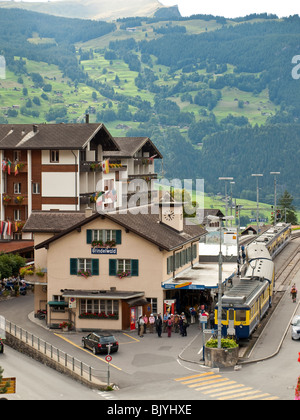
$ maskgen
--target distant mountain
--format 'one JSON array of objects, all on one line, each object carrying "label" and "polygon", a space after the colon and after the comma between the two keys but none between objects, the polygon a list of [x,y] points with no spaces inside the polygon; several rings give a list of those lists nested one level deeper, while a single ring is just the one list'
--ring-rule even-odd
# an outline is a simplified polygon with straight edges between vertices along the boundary
[{"label": "distant mountain", "polygon": [[64,17],[87,19],[105,20],[109,21],[121,18],[136,16],[146,17],[153,16],[155,12],[161,8],[165,9],[158,0],[128,0],[124,2],[123,0],[77,0],[63,1],[33,2],[17,2],[9,1],[0,2],[0,8],[17,8]]}]

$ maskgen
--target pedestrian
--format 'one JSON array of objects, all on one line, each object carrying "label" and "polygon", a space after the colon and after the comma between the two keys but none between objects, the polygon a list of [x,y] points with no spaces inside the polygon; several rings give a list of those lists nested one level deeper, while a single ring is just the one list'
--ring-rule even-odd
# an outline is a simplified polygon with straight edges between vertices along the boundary
[{"label": "pedestrian", "polygon": [[173,323],[172,325],[171,315],[170,317],[169,315],[167,323],[167,327],[168,337],[171,337],[172,327]]},{"label": "pedestrian", "polygon": [[161,314],[159,314],[156,321],[156,330],[159,338],[161,338],[162,330],[162,319]]},{"label": "pedestrian", "polygon": [[151,314],[149,318],[149,327],[150,333],[154,333],[154,330],[155,318],[153,314]]},{"label": "pedestrian", "polygon": [[293,302],[295,303],[296,301],[297,295],[297,291],[296,284],[292,284],[294,285],[292,286],[290,294],[291,294]]},{"label": "pedestrian", "polygon": [[140,337],[144,337],[144,320],[142,316],[140,316],[139,321],[139,335]]},{"label": "pedestrian", "polygon": [[215,319],[214,312],[212,311],[209,316],[209,328],[212,329],[214,328],[215,324]]},{"label": "pedestrian", "polygon": [[191,319],[191,324],[194,324],[195,323],[196,311],[194,307],[193,306],[189,308],[190,315]]},{"label": "pedestrian", "polygon": [[174,332],[177,333],[179,332],[179,314],[178,316],[177,311],[174,316]]},{"label": "pedestrian", "polygon": [[180,327],[180,334],[183,336],[187,336],[187,332],[186,330],[188,326],[188,323],[185,315],[184,314],[183,312],[180,317],[179,325]]},{"label": "pedestrian", "polygon": [[144,333],[145,335],[147,331],[148,319],[147,315],[145,313],[143,320],[144,318]]},{"label": "pedestrian", "polygon": [[165,333],[167,329],[168,314],[167,311],[164,315],[163,320],[163,332]]}]

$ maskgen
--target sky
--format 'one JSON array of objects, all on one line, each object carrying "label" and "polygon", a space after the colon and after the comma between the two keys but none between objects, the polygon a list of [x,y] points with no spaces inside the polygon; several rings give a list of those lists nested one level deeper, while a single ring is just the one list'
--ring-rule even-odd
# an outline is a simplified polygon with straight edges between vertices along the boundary
[{"label": "sky", "polygon": [[298,14],[300,15],[300,2],[296,0],[283,0],[285,1],[273,0],[208,0],[159,0],[163,5],[168,6],[177,5],[179,6],[179,10],[182,16],[189,16],[193,14],[209,14],[231,18],[236,17],[245,16],[252,13],[273,13],[280,17]]},{"label": "sky", "polygon": [[[297,0],[247,0],[171,0],[157,0],[163,5],[168,6],[179,5],[179,10],[182,16],[189,16],[195,14],[211,14],[217,16],[223,16],[229,18],[244,16],[253,13],[270,13],[275,14],[280,17],[283,17],[296,14],[300,14],[300,2]],[[22,1],[40,2],[47,1],[49,0],[24,0]]]}]

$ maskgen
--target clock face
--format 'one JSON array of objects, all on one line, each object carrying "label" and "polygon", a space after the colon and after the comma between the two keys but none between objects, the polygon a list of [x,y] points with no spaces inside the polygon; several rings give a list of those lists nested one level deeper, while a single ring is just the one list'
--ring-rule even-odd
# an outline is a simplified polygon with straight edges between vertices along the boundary
[{"label": "clock face", "polygon": [[165,212],[164,215],[164,219],[168,221],[172,221],[174,219],[175,215],[173,211],[169,210]]}]

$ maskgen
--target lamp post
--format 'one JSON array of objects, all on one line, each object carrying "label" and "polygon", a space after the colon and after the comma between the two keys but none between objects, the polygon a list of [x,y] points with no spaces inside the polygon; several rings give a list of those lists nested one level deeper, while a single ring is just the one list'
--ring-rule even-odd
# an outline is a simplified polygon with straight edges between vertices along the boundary
[{"label": "lamp post", "polygon": [[275,227],[277,220],[277,208],[276,210],[277,202],[277,195],[276,186],[277,184],[276,179],[276,175],[280,175],[280,172],[270,172],[271,175],[274,175],[274,219],[273,223]]},{"label": "lamp post", "polygon": [[259,231],[259,186],[258,181],[259,177],[263,177],[263,174],[252,174],[253,177],[256,177],[257,183],[257,214],[256,218],[257,222],[257,235]]},{"label": "lamp post", "polygon": [[[220,177],[218,179],[220,180],[224,180],[225,182],[225,193],[226,209],[226,216],[227,218],[228,210],[227,193],[227,183],[226,181],[233,181],[234,178],[232,177]],[[226,228],[227,226],[227,219],[226,221]]]},{"label": "lamp post", "polygon": [[213,216],[209,215],[208,218],[211,220],[219,220],[220,239],[219,260],[218,264],[219,264],[218,290],[218,348],[221,349],[222,327],[222,264],[223,260],[222,251],[222,221],[232,220],[233,216],[224,217],[220,216],[221,217]]}]

